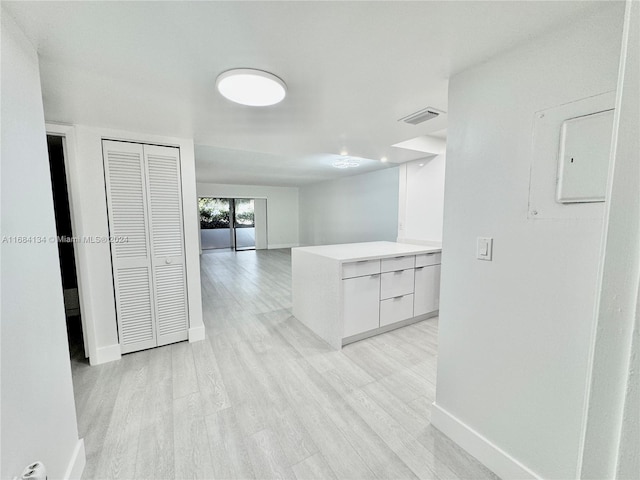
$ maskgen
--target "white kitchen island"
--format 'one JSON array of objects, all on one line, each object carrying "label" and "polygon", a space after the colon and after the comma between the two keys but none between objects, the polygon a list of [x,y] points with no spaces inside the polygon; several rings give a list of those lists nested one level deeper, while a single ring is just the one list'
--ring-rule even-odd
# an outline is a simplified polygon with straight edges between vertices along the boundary
[{"label": "white kitchen island", "polygon": [[390,242],[368,242],[347,244],[292,248],[292,281],[293,315],[335,349],[340,349],[343,345],[438,315],[441,253],[441,244],[415,245]]}]

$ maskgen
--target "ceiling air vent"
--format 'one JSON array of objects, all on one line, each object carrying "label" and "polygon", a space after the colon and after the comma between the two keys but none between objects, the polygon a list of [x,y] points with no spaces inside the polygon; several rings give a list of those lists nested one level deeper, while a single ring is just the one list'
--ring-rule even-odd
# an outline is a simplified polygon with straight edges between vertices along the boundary
[{"label": "ceiling air vent", "polygon": [[431,119],[435,118],[441,114],[445,113],[445,112],[431,107],[427,107],[409,115],[398,120],[409,124],[416,125]]}]

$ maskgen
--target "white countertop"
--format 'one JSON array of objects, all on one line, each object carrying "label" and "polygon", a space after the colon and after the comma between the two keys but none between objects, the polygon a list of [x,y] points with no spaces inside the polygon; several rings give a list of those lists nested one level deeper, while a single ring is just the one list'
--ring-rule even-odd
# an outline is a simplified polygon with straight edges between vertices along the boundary
[{"label": "white countertop", "polygon": [[440,243],[434,242],[430,245],[417,245],[384,241],[370,242],[319,246],[299,247],[292,249],[337,260],[341,262],[358,261],[377,258],[440,252],[442,248]]}]

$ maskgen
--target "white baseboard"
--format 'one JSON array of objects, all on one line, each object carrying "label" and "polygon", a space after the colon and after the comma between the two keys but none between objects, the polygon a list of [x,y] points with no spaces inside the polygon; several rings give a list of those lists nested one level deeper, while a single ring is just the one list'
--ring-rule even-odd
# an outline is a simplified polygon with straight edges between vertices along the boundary
[{"label": "white baseboard", "polygon": [[205,327],[204,325],[200,325],[198,326],[192,327],[188,329],[188,339],[190,343],[203,340],[205,339]]},{"label": "white baseboard", "polygon": [[121,350],[119,344],[115,344],[102,347],[96,349],[96,354],[90,357],[90,365],[97,365],[121,359]]},{"label": "white baseboard", "polygon": [[273,249],[292,248],[297,247],[300,245],[298,244],[269,244],[268,247],[268,249]]},{"label": "white baseboard", "polygon": [[433,404],[431,421],[432,425],[443,433],[500,477],[506,480],[517,479],[538,479],[542,478],[497,446],[434,402]]},{"label": "white baseboard", "polygon": [[77,443],[64,475],[64,480],[80,480],[86,463],[86,459],[84,441],[83,439],[79,439]]}]

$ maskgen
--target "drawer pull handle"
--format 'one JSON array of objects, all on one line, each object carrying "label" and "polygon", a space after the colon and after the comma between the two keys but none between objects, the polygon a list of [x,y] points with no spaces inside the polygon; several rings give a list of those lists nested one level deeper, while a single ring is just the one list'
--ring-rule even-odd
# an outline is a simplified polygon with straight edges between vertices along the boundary
[{"label": "drawer pull handle", "polygon": [[380,275],[381,274],[375,273],[377,274],[373,274],[372,273],[371,278],[374,278]]},{"label": "drawer pull handle", "polygon": [[393,272],[395,273],[393,274],[399,274],[403,273],[404,270],[398,270]]},{"label": "drawer pull handle", "polygon": [[367,260],[363,260],[355,262],[359,264],[363,263],[367,263],[369,261]]},{"label": "drawer pull handle", "polygon": [[397,259],[402,259],[406,257],[403,256],[397,256],[393,258]]},{"label": "drawer pull handle", "polygon": [[400,296],[393,297],[394,300],[400,299],[404,297],[404,295],[400,295]]},{"label": "drawer pull handle", "polygon": [[422,266],[414,268],[417,270],[421,270],[425,268],[424,266]]}]

